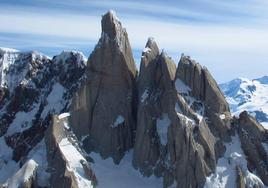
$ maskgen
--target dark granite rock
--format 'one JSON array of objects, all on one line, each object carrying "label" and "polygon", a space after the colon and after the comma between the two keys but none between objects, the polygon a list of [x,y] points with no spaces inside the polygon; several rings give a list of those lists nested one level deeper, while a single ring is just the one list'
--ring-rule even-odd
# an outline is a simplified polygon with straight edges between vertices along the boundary
[{"label": "dark granite rock", "polygon": [[138,81],[138,93],[139,99],[138,103],[137,126],[136,140],[134,149],[133,166],[141,171],[144,175],[148,176],[153,175],[164,177],[163,187],[167,187],[175,181],[178,187],[202,187],[205,183],[206,178],[215,168],[218,157],[224,152],[224,147],[218,143],[217,139],[211,132],[204,118],[200,120],[193,107],[186,102],[186,97],[177,91],[175,85],[175,71],[176,67],[172,60],[164,53],[159,54],[158,48],[155,42],[150,38],[147,43],[141,59],[140,70]]},{"label": "dark granite rock", "polygon": [[136,108],[135,110],[136,96],[136,85],[135,81],[137,72],[127,34],[121,23],[116,17],[114,13],[110,11],[102,17],[102,36],[88,60],[87,70],[86,74],[87,78],[73,101],[71,112],[71,121],[74,126],[74,130],[80,139],[84,135],[90,135],[85,141],[84,146],[87,151],[95,151],[100,153],[104,158],[108,157],[112,157],[117,164],[124,155],[124,152],[132,148],[134,143],[135,120]]},{"label": "dark granite rock", "polygon": [[260,124],[252,117],[245,111],[240,114],[239,118],[235,122],[238,127],[238,133],[240,138],[241,144],[241,146],[244,152],[247,157],[248,165],[249,170],[253,172],[254,170],[256,173],[261,179],[266,186],[268,185],[268,163],[267,152],[266,152],[262,143],[268,143],[268,137],[267,130],[264,129],[261,124]]}]

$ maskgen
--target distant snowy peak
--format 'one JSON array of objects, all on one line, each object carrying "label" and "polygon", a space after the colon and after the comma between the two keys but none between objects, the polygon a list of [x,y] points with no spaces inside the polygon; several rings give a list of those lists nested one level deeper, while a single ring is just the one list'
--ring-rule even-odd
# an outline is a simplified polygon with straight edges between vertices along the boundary
[{"label": "distant snowy peak", "polygon": [[29,72],[30,71],[34,69],[40,64],[44,61],[48,61],[48,57],[37,52],[19,52],[18,50],[3,48],[1,48],[0,53],[0,79],[1,87],[3,88],[7,88],[11,94],[17,85],[18,86],[21,82],[23,82]]},{"label": "distant snowy peak", "polygon": [[111,10],[106,13],[106,14],[102,16],[102,22],[101,20],[102,28],[102,35],[97,45],[97,47],[99,47],[108,42],[109,41],[113,43],[114,41],[117,46],[118,46],[120,51],[123,52],[128,49],[129,44],[127,36],[126,30],[127,29],[123,28],[122,24],[117,17],[115,12]]},{"label": "distant snowy peak", "polygon": [[259,81],[261,84],[268,84],[268,76],[263,76],[263,77],[256,79],[253,80]]},{"label": "distant snowy peak", "polygon": [[[20,84],[33,86],[32,79],[33,77],[35,80],[40,78],[40,73],[48,68],[48,64],[53,64],[60,67],[64,67],[64,72],[68,71],[70,66],[82,68],[86,67],[86,58],[81,52],[73,51],[64,51],[60,54],[56,56],[52,59],[45,55],[41,53],[35,51],[21,52],[17,50],[13,49],[5,48],[0,48],[0,80],[1,88],[4,88],[8,90],[11,95],[15,88]],[[39,75],[36,75],[38,71]]]},{"label": "distant snowy peak", "polygon": [[231,110],[234,115],[239,115],[242,111],[246,110],[252,115],[260,122],[266,127],[268,128],[268,114],[268,76],[264,76],[264,77],[256,79],[251,80],[244,78],[238,78],[226,83],[222,84],[220,84],[220,87],[225,95],[230,106]]},{"label": "distant snowy peak", "polygon": [[5,53],[12,53],[19,52],[19,50],[13,49],[12,48],[0,47],[0,54]]},{"label": "distant snowy peak", "polygon": [[[48,187],[48,181],[46,175],[47,162],[46,159],[45,142],[42,146],[42,159],[36,159],[35,155],[39,155],[35,149],[44,138],[44,134],[51,121],[51,115],[59,114],[63,111],[68,111],[74,92],[77,90],[83,78],[86,67],[86,58],[82,53],[74,51],[64,51],[60,54],[52,58],[52,59],[38,52],[22,52],[11,49],[1,48],[0,51],[0,142],[0,187],[4,182],[5,187],[29,187],[23,185],[26,183],[30,184],[33,179],[37,179],[39,187]],[[62,118],[68,116],[68,114],[62,114]],[[34,152],[33,157],[30,152]]]},{"label": "distant snowy peak", "polygon": [[[73,59],[73,63],[75,63],[79,66],[85,67],[84,66],[86,65],[87,59],[84,55],[83,53],[76,51],[64,51],[62,52],[58,55],[54,57],[56,61],[56,62],[60,62],[61,61],[63,62],[68,61],[72,61]],[[74,61],[75,60],[77,61]]]}]

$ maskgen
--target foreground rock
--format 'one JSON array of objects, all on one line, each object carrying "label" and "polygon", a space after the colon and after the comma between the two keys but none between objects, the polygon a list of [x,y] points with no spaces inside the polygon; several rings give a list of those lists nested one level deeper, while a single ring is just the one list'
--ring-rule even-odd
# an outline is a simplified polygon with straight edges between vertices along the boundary
[{"label": "foreground rock", "polygon": [[69,127],[69,122],[68,117],[54,116],[52,124],[47,131],[45,138],[47,150],[48,167],[51,171],[50,186],[53,187],[70,187],[74,188],[83,187],[93,187],[97,184],[97,180],[94,173],[91,169],[85,158],[82,155],[78,145],[78,142],[75,136],[68,131]]},{"label": "foreground rock", "polygon": [[110,11],[102,17],[102,36],[88,60],[87,70],[86,74],[87,78],[73,102],[71,113],[71,121],[74,126],[74,130],[79,138],[86,137],[84,141],[84,146],[87,151],[95,151],[99,153],[105,158],[111,156],[117,164],[123,156],[125,151],[133,147],[134,142],[135,120],[135,104],[136,100],[135,85],[135,81],[137,72],[127,34],[113,12]]}]

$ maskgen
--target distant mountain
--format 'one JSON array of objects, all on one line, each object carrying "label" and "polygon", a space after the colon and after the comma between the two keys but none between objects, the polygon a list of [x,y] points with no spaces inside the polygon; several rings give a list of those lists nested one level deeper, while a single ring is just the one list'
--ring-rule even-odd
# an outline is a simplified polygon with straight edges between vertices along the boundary
[{"label": "distant mountain", "polygon": [[253,116],[268,130],[268,76],[264,76],[264,77],[256,79],[251,80],[244,78],[238,78],[233,80],[226,83],[220,84],[220,87],[226,97],[228,103],[229,103],[231,111],[234,115],[238,116],[241,112],[245,110],[249,112]]},{"label": "distant mountain", "polygon": [[[86,60],[81,52],[65,51],[58,55],[50,58],[38,52],[31,51],[27,52],[22,52],[12,49],[4,48],[0,48],[0,143],[0,186],[9,187],[26,187],[31,184],[27,179],[31,179],[33,174],[40,187],[48,187],[48,174],[46,171],[46,150],[44,140],[44,135],[47,128],[51,122],[51,115],[60,113],[68,108],[72,95],[77,88],[85,70],[85,66]],[[39,167],[36,173],[37,165]]]}]

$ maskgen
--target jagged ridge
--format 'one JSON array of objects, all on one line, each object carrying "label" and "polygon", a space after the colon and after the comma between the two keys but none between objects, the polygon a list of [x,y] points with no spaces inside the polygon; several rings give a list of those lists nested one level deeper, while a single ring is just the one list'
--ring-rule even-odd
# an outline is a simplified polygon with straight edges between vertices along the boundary
[{"label": "jagged ridge", "polygon": [[[12,167],[12,172],[6,177],[2,177],[3,187],[12,186],[35,187],[40,186],[61,187],[78,187],[103,185],[93,168],[95,159],[93,153],[97,152],[105,159],[112,157],[116,164],[120,163],[128,151],[134,148],[133,155],[133,166],[146,176],[152,176],[163,177],[162,187],[233,187],[254,186],[261,187],[268,184],[267,179],[268,170],[267,151],[268,138],[266,130],[244,111],[239,118],[232,118],[226,101],[217,84],[206,68],[200,65],[187,56],[182,56],[177,68],[172,59],[164,52],[160,53],[156,42],[150,37],[142,54],[140,72],[138,76],[126,31],[116,16],[114,12],[110,11],[102,17],[102,35],[86,64],[82,55],[76,52],[65,52],[51,59],[35,53],[24,54],[14,51],[2,50],[0,58],[2,62],[1,77],[10,80],[9,74],[23,73],[10,83],[1,81],[1,115],[0,138],[1,146],[5,146],[6,153],[0,155],[0,173],[6,168]],[[225,179],[222,172],[224,168],[230,174],[229,178]],[[39,154],[47,156],[47,160],[41,162]],[[70,117],[66,119],[68,115],[59,113],[70,111]],[[19,118],[27,116],[27,123]],[[52,118],[51,114],[60,115]],[[10,53],[13,58],[8,59]],[[12,162],[12,158],[19,163]]]}]

